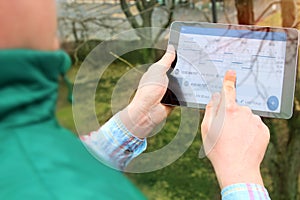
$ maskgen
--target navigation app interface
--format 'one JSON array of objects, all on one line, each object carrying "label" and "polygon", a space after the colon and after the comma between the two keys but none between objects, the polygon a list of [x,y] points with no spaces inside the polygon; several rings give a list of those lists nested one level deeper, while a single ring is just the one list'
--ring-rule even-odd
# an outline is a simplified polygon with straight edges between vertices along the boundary
[{"label": "navigation app interface", "polygon": [[177,87],[181,92],[176,94],[177,100],[197,104],[207,104],[213,92],[221,92],[222,83],[225,72],[229,69],[235,70],[237,74],[237,80],[236,84],[237,92],[237,104],[249,106],[253,110],[264,111],[278,113],[280,112],[283,83],[286,48],[286,34],[283,32],[271,32],[229,29],[182,26],[181,29],[177,49],[177,63],[170,75],[177,80]]}]

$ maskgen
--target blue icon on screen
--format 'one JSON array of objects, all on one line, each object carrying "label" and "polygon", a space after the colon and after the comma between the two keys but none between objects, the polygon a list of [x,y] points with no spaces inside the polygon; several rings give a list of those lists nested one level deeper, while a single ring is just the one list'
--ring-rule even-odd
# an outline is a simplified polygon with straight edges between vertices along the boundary
[{"label": "blue icon on screen", "polygon": [[274,111],[278,108],[279,104],[279,101],[277,97],[275,96],[270,96],[267,101],[267,105],[269,110]]}]

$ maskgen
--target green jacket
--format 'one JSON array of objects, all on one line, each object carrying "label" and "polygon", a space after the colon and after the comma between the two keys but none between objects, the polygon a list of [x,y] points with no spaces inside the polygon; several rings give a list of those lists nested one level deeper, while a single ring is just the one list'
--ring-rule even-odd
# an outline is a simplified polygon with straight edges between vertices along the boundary
[{"label": "green jacket", "polygon": [[33,200],[37,199],[46,200],[68,200],[125,199],[144,199],[142,194],[119,172],[105,166],[92,157],[77,138],[70,132],[59,125],[55,117],[55,110],[57,95],[59,75],[64,75],[70,65],[70,58],[63,51],[49,52],[18,49],[14,50],[0,50],[0,57],[0,180],[0,200],[26,199]]}]

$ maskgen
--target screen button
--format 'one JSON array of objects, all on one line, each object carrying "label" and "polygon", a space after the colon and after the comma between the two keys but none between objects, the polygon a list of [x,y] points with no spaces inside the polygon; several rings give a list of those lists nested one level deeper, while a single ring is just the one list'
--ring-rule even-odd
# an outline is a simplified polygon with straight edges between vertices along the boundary
[{"label": "screen button", "polygon": [[268,107],[271,111],[275,111],[278,107],[279,103],[278,98],[275,96],[270,96],[267,101],[267,105]]}]

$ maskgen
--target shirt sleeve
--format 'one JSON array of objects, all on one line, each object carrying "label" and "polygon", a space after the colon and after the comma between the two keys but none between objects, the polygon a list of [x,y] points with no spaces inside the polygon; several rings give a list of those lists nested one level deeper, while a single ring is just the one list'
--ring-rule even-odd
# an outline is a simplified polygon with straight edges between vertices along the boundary
[{"label": "shirt sleeve", "polygon": [[111,167],[115,168],[119,170],[124,170],[126,166],[130,163],[130,161],[142,153],[146,149],[147,145],[146,139],[141,139],[135,136],[130,132],[128,130],[121,121],[119,117],[119,112],[114,116],[99,129],[90,133],[90,134],[79,137],[91,152],[92,151],[98,159]]},{"label": "shirt sleeve", "polygon": [[222,200],[270,200],[270,198],[268,192],[263,186],[256,184],[238,183],[240,184],[236,184],[230,185],[224,188],[221,192]]}]

